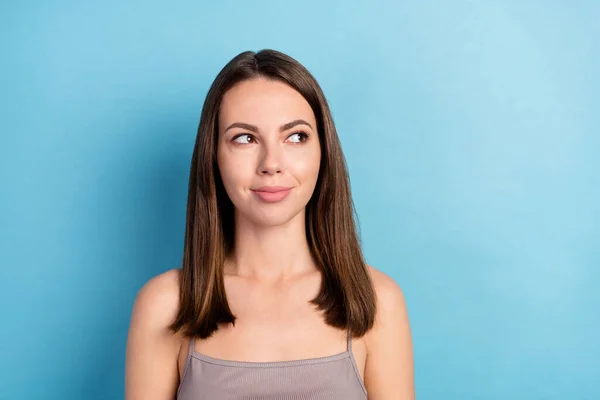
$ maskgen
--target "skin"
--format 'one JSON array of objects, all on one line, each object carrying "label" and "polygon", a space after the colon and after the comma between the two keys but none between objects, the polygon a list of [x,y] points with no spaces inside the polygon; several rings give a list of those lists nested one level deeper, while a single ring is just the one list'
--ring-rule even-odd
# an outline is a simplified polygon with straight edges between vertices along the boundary
[{"label": "skin", "polygon": [[[195,350],[215,358],[244,361],[283,361],[328,356],[346,351],[346,332],[327,325],[318,313],[308,302],[319,290],[321,276],[310,255],[305,233],[305,208],[314,190],[318,175],[321,150],[312,109],[302,96],[286,84],[261,78],[240,82],[228,91],[223,98],[219,116],[218,164],[225,188],[235,207],[235,253],[225,262],[225,288],[232,312],[238,317],[235,327],[222,325],[209,339],[195,341]],[[165,400],[174,398],[185,366],[189,341],[180,335],[169,332],[165,327],[174,319],[178,305],[178,269],[172,269],[150,279],[137,294],[132,312],[127,344],[126,365],[126,400]],[[370,400],[414,400],[412,343],[404,296],[399,286],[388,275],[368,265],[376,291],[378,307],[374,328],[361,338],[353,339],[353,354]],[[289,195],[279,203],[265,203],[251,190],[264,185],[280,185],[292,188]],[[256,126],[256,131],[240,127],[227,128],[238,121]],[[306,121],[282,131],[281,126],[297,120]]]}]

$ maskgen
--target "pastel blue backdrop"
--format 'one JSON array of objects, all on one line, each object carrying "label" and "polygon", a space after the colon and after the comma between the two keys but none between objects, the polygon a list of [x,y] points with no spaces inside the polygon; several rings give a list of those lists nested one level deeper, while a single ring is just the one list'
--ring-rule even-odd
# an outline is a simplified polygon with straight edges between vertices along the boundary
[{"label": "pastel blue backdrop", "polygon": [[417,397],[424,399],[598,399],[600,370],[600,164],[599,3],[594,1],[455,1],[353,2],[331,1],[276,2],[194,1],[4,1],[0,7],[0,124],[0,399],[112,399],[123,398],[125,347],[131,307],[137,290],[153,275],[180,265],[189,165],[202,103],[211,81],[226,62],[241,51],[274,47],[298,59],[316,76],[329,99],[349,166],[367,262],[391,275],[405,291],[413,332]]}]

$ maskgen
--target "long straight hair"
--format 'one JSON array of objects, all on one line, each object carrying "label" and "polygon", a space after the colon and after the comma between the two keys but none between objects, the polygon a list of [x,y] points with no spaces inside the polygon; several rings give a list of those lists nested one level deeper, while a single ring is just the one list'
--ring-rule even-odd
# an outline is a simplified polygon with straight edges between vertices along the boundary
[{"label": "long straight hair", "polygon": [[376,310],[375,293],[356,229],[355,219],[356,211],[351,196],[350,183],[345,160],[327,101],[317,81],[306,68],[290,56],[274,50],[265,49],[256,53],[251,51],[242,52],[225,65],[213,82],[204,101],[191,162],[184,243],[183,263],[180,275],[180,299],[177,315],[169,328],[175,332],[182,330],[185,336],[208,338],[218,329],[218,323],[235,323],[235,318],[227,302],[224,283],[224,261],[234,248],[234,206],[225,191],[217,165],[218,117],[221,101],[227,90],[244,80],[262,77],[286,83],[300,93],[310,105],[315,116],[322,153],[318,178],[314,192],[306,207],[306,236],[311,254],[322,275],[322,283],[319,294],[309,302],[321,311],[328,325],[349,330],[354,337],[361,337],[373,327]]}]

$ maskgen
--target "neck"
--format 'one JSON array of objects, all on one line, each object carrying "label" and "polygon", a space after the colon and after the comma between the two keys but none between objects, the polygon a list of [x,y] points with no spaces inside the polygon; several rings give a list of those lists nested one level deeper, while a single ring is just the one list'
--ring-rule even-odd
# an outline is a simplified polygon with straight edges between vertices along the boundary
[{"label": "neck", "polygon": [[288,280],[317,270],[311,255],[306,237],[305,216],[304,211],[282,225],[258,225],[236,214],[235,234],[234,241],[235,245],[232,253],[225,262],[225,273],[264,282],[279,282]]}]

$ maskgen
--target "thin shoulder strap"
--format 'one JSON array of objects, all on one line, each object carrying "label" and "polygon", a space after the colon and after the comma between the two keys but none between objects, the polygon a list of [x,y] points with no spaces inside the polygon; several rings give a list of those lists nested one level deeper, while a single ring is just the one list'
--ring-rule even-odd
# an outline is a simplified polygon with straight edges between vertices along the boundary
[{"label": "thin shoulder strap", "polygon": [[189,341],[188,355],[192,355],[190,354],[194,353],[195,337],[196,336],[192,336]]},{"label": "thin shoulder strap", "polygon": [[352,331],[350,327],[347,330],[347,350],[350,354],[352,351]]}]

